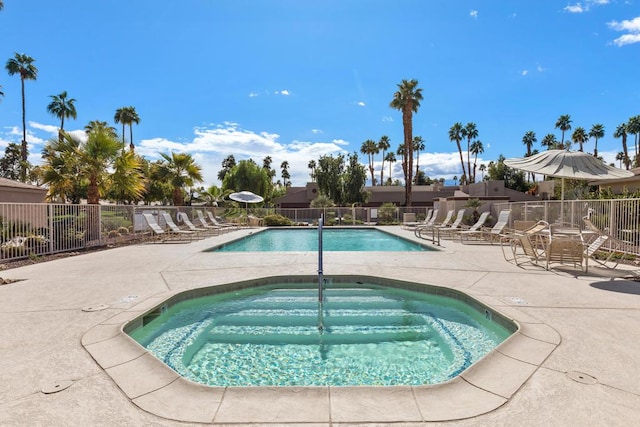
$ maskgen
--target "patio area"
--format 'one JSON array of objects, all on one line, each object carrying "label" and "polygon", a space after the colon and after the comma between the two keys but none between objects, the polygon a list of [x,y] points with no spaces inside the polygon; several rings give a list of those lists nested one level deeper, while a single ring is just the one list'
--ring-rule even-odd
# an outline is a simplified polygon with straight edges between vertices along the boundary
[{"label": "patio area", "polygon": [[[640,266],[622,266],[610,271],[590,264],[588,275],[571,267],[556,267],[549,271],[533,265],[520,268],[504,260],[499,245],[464,245],[446,239],[438,252],[414,252],[324,253],[324,277],[341,274],[376,276],[460,289],[535,331],[540,324],[554,333],[529,338],[547,343],[556,339],[555,348],[538,364],[532,364],[523,385],[505,394],[493,391],[513,382],[508,373],[479,371],[475,378],[465,377],[449,386],[451,393],[467,393],[467,386],[482,377],[487,386],[479,396],[468,395],[468,405],[424,404],[423,397],[414,387],[380,388],[368,394],[357,388],[292,389],[289,398],[260,389],[227,389],[217,404],[206,407],[211,416],[206,422],[228,425],[288,425],[325,426],[375,424],[476,426],[480,425],[557,426],[590,425],[634,425],[640,417],[640,292],[640,282],[622,278],[640,275]],[[202,403],[185,392],[177,406],[187,417],[162,416],[133,400],[85,349],[87,332],[99,325],[121,325],[118,316],[140,304],[152,304],[158,297],[175,291],[270,276],[316,274],[317,253],[207,253],[202,250],[256,231],[244,229],[186,244],[141,244],[81,255],[0,272],[0,278],[21,280],[0,287],[0,378],[0,425],[149,425],[160,426],[197,425],[206,420],[190,419],[188,415],[202,412]],[[495,354],[526,364],[529,355],[512,348]],[[325,393],[326,406],[309,405],[309,394]],[[412,231],[396,226],[383,229],[414,240]],[[394,412],[378,410],[385,403],[394,408]],[[488,412],[468,410],[479,406],[491,408]],[[447,412],[451,418],[433,416]]]}]

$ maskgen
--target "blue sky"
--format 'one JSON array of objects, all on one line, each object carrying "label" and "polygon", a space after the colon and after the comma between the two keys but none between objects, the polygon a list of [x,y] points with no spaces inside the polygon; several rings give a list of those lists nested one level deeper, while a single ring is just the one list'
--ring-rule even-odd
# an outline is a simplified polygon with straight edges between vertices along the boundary
[{"label": "blue sky", "polygon": [[[461,176],[456,145],[448,140],[448,129],[456,122],[475,122],[486,151],[479,162],[524,155],[522,136],[532,129],[540,140],[548,133],[561,134],[553,127],[560,114],[571,114],[573,128],[604,124],[606,136],[598,142],[599,152],[611,163],[622,144],[611,136],[617,125],[640,113],[640,0],[525,1],[521,0],[400,0],[184,0],[178,3],[147,0],[4,0],[4,10],[0,12],[0,83],[6,96],[0,100],[0,149],[21,139],[20,78],[7,74],[3,64],[17,52],[32,56],[39,70],[38,81],[26,81],[28,139],[32,163],[39,163],[43,144],[55,135],[59,121],[45,111],[51,96],[66,90],[76,101],[78,119],[65,122],[65,129],[80,134],[90,119],[112,122],[116,108],[134,105],[142,121],[133,130],[136,151],[151,159],[158,159],[158,152],[190,152],[203,168],[206,185],[214,184],[223,158],[232,153],[237,160],[252,158],[260,164],[265,156],[271,156],[278,171],[281,161],[288,160],[294,185],[302,185],[309,179],[308,161],[324,155],[358,151],[363,141],[389,135],[393,151],[402,141],[401,113],[388,107],[401,79],[417,79],[425,97],[414,119],[414,135],[423,136],[427,148],[420,156],[421,169],[432,178]],[[400,165],[395,163],[394,177],[401,177]],[[584,150],[593,151],[593,142],[588,142]]]}]

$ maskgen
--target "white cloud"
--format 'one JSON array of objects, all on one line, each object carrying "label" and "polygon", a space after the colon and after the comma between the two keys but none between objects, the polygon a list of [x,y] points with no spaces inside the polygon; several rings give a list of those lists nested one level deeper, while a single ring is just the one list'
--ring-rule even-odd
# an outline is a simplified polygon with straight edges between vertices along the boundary
[{"label": "white cloud", "polygon": [[539,72],[543,72],[546,71],[546,68],[544,68],[540,65],[538,63],[537,67],[537,71]]},{"label": "white cloud", "polygon": [[364,107],[366,105],[363,101],[360,101],[355,104],[362,107]]},{"label": "white cloud", "polygon": [[607,25],[612,29],[616,31],[627,32],[613,41],[614,44],[620,47],[628,44],[632,44],[640,42],[640,16],[631,20],[615,21],[608,22]]},{"label": "white cloud", "polygon": [[331,142],[337,145],[341,145],[346,146],[350,144],[348,142],[341,139],[335,139]]},{"label": "white cloud", "polygon": [[470,10],[470,16],[473,18],[477,18],[478,14],[478,11],[476,10]]},{"label": "white cloud", "polygon": [[311,132],[316,135],[318,134],[322,134],[323,133],[322,130],[316,129],[312,129]]},{"label": "white cloud", "polygon": [[291,93],[287,90],[283,90],[281,91],[275,91],[275,94],[279,94],[285,96],[289,96],[290,94]]},{"label": "white cloud", "polygon": [[609,4],[611,0],[585,0],[584,4],[580,2],[573,5],[568,5],[563,9],[570,13],[581,13],[588,12],[591,8],[591,6],[601,6]]},{"label": "white cloud", "polygon": [[528,70],[523,70],[521,73],[522,76],[526,76],[528,74]]},{"label": "white cloud", "polygon": [[394,121],[392,117],[390,116],[383,116],[382,118],[382,122],[392,122]]},{"label": "white cloud", "polygon": [[57,136],[59,128],[57,126],[41,124],[36,122],[30,121],[28,123],[29,127],[40,130],[42,130],[54,136]]},{"label": "white cloud", "polygon": [[143,140],[137,145],[136,152],[150,159],[157,159],[159,152],[168,153],[172,151],[190,153],[202,167],[206,186],[217,182],[217,174],[220,169],[222,160],[232,153],[237,161],[251,158],[260,165],[266,156],[271,156],[273,160],[273,167],[277,172],[277,177],[281,176],[279,165],[285,160],[289,162],[293,185],[304,185],[309,179],[307,164],[309,160],[316,159],[323,155],[346,153],[342,146],[349,144],[341,140],[325,142],[294,141],[288,144],[279,141],[280,134],[265,131],[257,132],[241,128],[237,123],[227,123],[194,128],[194,136],[191,141],[181,142],[172,141],[162,138],[158,138]]},{"label": "white cloud", "polygon": [[255,92],[250,92],[249,94],[249,98],[250,96],[251,98],[259,96],[259,94]]}]

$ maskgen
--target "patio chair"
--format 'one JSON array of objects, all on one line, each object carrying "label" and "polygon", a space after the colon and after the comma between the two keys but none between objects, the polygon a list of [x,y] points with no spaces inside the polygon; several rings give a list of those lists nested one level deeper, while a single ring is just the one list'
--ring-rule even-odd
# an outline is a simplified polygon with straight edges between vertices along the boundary
[{"label": "patio chair", "polygon": [[213,231],[217,231],[218,235],[222,230],[222,227],[217,226],[209,224],[206,220],[202,211],[198,210],[195,211],[196,216],[194,220],[198,222],[200,226],[205,228],[205,229]]},{"label": "patio chair", "polygon": [[582,241],[569,238],[552,238],[547,246],[545,251],[546,269],[549,270],[550,263],[558,263],[565,264],[570,263],[574,265],[574,267],[578,266],[586,272],[588,272],[588,257],[586,256],[585,247]]},{"label": "patio chair", "polygon": [[453,210],[449,210],[446,215],[445,219],[439,224],[434,223],[437,218],[437,212],[434,212],[431,223],[426,225],[421,226],[417,226],[414,230],[415,236],[421,238],[426,239],[422,235],[423,232],[429,232],[429,231],[433,232],[434,229],[438,227],[443,227],[448,226],[452,219],[455,211]]},{"label": "patio chair", "polygon": [[479,228],[460,231],[461,244],[462,243],[473,241],[488,242],[492,244],[495,242],[499,242],[508,223],[511,210],[508,209],[500,211],[497,222],[493,227],[489,228],[481,226]]},{"label": "patio chair", "polygon": [[154,239],[155,242],[168,243],[188,243],[192,240],[189,238],[185,238],[184,233],[178,233],[171,231],[165,230],[160,226],[156,220],[154,215],[150,213],[143,213],[142,215],[153,234],[157,239]]},{"label": "patio chair", "polygon": [[223,222],[218,221],[216,217],[209,211],[206,211],[208,217],[212,224],[216,226],[220,227],[223,229],[233,230],[234,229],[238,229],[238,228],[237,224],[221,223]]},{"label": "patio chair", "polygon": [[[588,216],[582,218],[585,225],[585,229],[582,234],[583,240],[587,246],[585,252],[586,256],[592,259],[602,266],[609,268],[616,268],[619,263],[618,257],[615,256],[624,254],[624,242],[601,230],[593,224]],[[608,262],[613,262],[612,266],[607,265]],[[607,254],[603,257],[595,255]],[[590,234],[592,238],[588,238]]]},{"label": "patio chair", "polygon": [[464,233],[468,235],[477,232],[481,232],[484,224],[489,216],[490,212],[486,211],[481,213],[479,218],[473,225],[469,226],[462,224],[457,228],[453,229],[440,229],[438,233],[444,233],[445,236],[456,237]]},{"label": "patio chair", "polygon": [[191,222],[188,216],[185,212],[178,212],[176,216],[178,222],[180,223],[184,223],[188,228],[188,229],[192,231],[205,233],[208,232],[210,233],[214,230],[205,228],[197,227]]},{"label": "patio chair", "polygon": [[186,236],[190,236],[194,238],[199,239],[204,238],[200,232],[191,230],[185,230],[176,225],[171,216],[168,212],[162,211],[161,213],[162,217],[172,233],[181,234]]},{"label": "patio chair", "polygon": [[420,221],[413,221],[403,222],[402,227],[402,228],[407,229],[412,229],[418,226],[423,225],[428,225],[433,215],[434,210],[432,209],[428,209],[427,213],[424,220]]},{"label": "patio chair", "polygon": [[[545,221],[539,221],[531,227],[525,230],[510,230],[500,235],[500,243],[504,258],[508,261],[514,260],[518,266],[517,258],[522,256],[518,252],[520,248],[524,252],[523,256],[535,261],[538,261],[545,248],[548,244],[550,237],[550,232],[549,223]],[[510,248],[513,258],[509,259],[506,254],[505,249],[506,245]]]},{"label": "patio chair", "polygon": [[461,208],[458,212],[455,219],[451,225],[443,227],[436,226],[437,234],[438,234],[438,238],[443,237],[449,236],[454,233],[461,230],[463,217],[464,219],[465,208]]}]

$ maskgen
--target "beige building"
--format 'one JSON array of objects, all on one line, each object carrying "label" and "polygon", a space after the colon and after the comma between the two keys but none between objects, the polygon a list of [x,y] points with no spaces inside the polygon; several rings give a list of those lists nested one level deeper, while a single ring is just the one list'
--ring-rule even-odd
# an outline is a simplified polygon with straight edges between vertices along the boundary
[{"label": "beige building", "polygon": [[23,183],[5,178],[0,178],[0,202],[19,203],[41,203],[45,202],[45,198],[48,190],[45,188]]},{"label": "beige building", "polygon": [[601,190],[606,190],[610,188],[614,194],[623,194],[626,188],[628,192],[632,193],[640,190],[640,168],[635,168],[630,170],[634,173],[633,177],[619,179],[613,180],[609,180],[590,182],[589,185],[598,185]]}]

